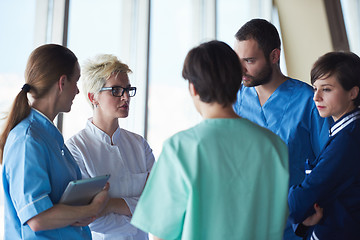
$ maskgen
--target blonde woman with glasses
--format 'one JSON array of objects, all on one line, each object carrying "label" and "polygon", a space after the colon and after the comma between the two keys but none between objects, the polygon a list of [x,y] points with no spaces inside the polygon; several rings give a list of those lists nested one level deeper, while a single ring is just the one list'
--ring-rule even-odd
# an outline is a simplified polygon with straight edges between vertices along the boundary
[{"label": "blonde woman with glasses", "polygon": [[127,65],[121,62],[113,55],[102,54],[90,59],[84,64],[82,73],[83,91],[93,110],[93,116],[86,122],[86,127],[67,141],[67,145],[78,164],[84,178],[107,174],[111,175],[109,180],[111,188],[109,191],[110,199],[101,217],[90,225],[93,239],[132,239],[141,240],[148,239],[148,235],[130,224],[132,214],[146,182],[149,173],[154,163],[154,156],[145,138],[119,127],[119,118],[126,118],[129,113],[130,99],[136,95],[136,87],[131,86],[128,76],[131,71]]}]

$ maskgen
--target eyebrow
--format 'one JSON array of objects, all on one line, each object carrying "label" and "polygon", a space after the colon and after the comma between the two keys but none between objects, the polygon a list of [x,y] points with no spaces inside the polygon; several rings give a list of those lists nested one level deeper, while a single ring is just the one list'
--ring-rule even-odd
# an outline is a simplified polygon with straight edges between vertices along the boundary
[{"label": "eyebrow", "polygon": [[118,85],[108,86],[111,87],[117,87],[126,88],[131,87],[131,84],[126,85],[125,87]]},{"label": "eyebrow", "polygon": [[[329,86],[334,87],[334,85],[326,83],[325,84],[321,84],[319,85],[320,87]],[[316,87],[314,84],[313,87]]]},{"label": "eyebrow", "polygon": [[245,57],[241,59],[245,60],[253,60],[257,58],[254,57]]}]

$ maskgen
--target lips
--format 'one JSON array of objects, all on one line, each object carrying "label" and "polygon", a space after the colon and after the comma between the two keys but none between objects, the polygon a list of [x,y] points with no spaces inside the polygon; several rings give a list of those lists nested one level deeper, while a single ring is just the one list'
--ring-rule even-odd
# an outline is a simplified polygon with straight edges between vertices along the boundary
[{"label": "lips", "polygon": [[127,104],[125,104],[121,106],[118,108],[127,109],[129,108],[129,105]]},{"label": "lips", "polygon": [[242,81],[249,81],[251,79],[249,77],[245,76],[243,76],[242,79]]}]

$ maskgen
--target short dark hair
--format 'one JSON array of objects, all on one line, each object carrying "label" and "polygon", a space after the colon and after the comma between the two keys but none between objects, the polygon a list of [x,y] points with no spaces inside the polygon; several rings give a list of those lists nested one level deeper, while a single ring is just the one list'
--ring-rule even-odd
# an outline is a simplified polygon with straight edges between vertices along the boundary
[{"label": "short dark hair", "polygon": [[275,49],[281,49],[281,43],[280,39],[279,34],[275,26],[266,20],[262,19],[252,19],[246,23],[239,29],[235,35],[235,37],[238,41],[242,41],[246,40],[253,39],[257,41],[259,48],[263,51],[265,58],[269,57],[271,52]]},{"label": "short dark hair", "polygon": [[190,50],[185,59],[182,74],[183,78],[188,80],[194,85],[195,89],[199,94],[201,101],[208,103],[216,102],[225,106],[232,104],[236,101],[236,95],[241,86],[242,76],[242,68],[238,57],[231,47],[223,42],[214,40],[209,42],[204,43]]},{"label": "short dark hair", "polygon": [[[351,52],[329,52],[319,58],[314,64],[311,71],[311,82],[313,85],[315,81],[319,79],[333,76],[347,92],[356,86],[360,88],[360,58],[355,54]],[[354,101],[355,106],[360,106],[360,93]]]}]

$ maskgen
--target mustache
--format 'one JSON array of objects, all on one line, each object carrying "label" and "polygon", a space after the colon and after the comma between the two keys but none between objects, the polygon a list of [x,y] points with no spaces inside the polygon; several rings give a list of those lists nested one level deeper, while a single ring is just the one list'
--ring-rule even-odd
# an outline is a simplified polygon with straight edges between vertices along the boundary
[{"label": "mustache", "polygon": [[253,78],[253,76],[245,74],[243,74],[243,77],[252,78]]}]

